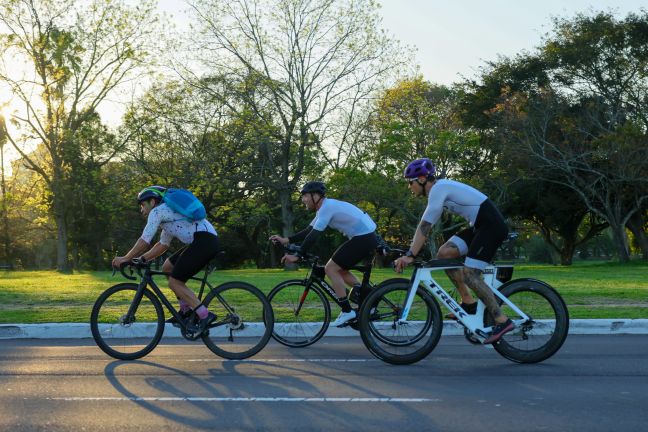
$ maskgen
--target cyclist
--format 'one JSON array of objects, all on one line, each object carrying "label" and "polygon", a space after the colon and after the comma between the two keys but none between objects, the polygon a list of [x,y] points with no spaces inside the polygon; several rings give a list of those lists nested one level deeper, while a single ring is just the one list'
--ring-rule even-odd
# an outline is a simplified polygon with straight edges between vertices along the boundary
[{"label": "cyclist", "polygon": [[410,264],[421,250],[432,227],[439,219],[444,209],[461,216],[469,222],[470,227],[454,235],[439,249],[438,258],[450,259],[465,256],[464,269],[449,273],[462,298],[461,306],[468,313],[474,314],[476,310],[476,303],[465,286],[473,290],[482,301],[494,318],[496,323],[491,334],[484,342],[486,344],[495,343],[506,333],[514,329],[514,324],[501,310],[493,293],[482,279],[481,275],[484,269],[493,258],[497,249],[506,238],[508,231],[503,216],[488,197],[476,189],[466,184],[446,179],[435,179],[435,165],[427,158],[413,160],[405,169],[404,176],[408,181],[410,191],[416,196],[427,197],[428,203],[406,255],[394,261],[396,272],[402,272],[403,268]]},{"label": "cyclist", "polygon": [[[298,256],[286,254],[282,258],[282,262],[295,263],[310,249],[325,229],[329,227],[336,229],[350,239],[342,244],[334,253],[325,266],[325,271],[341,304],[342,311],[335,321],[330,324],[336,327],[344,326],[357,317],[356,311],[351,306],[346,291],[345,285],[359,287],[360,281],[348,270],[355,265],[373,254],[379,244],[375,231],[376,225],[369,215],[357,207],[347,202],[326,197],[326,188],[323,182],[315,181],[308,181],[301,190],[301,200],[308,210],[316,211],[316,215],[307,228],[289,237],[282,237],[278,235],[272,235],[269,239],[276,243],[280,243],[285,246],[290,243],[301,242],[300,252]],[[360,292],[359,304],[367,293]]]},{"label": "cyclist", "polygon": [[[112,265],[117,268],[123,263],[137,257],[140,262],[147,262],[165,253],[168,249],[172,239],[176,238],[186,245],[165,260],[162,269],[169,274],[168,279],[170,289],[175,293],[179,300],[181,317],[189,318],[194,310],[197,316],[195,332],[201,333],[217,317],[200,303],[193,291],[187,287],[186,281],[197,273],[218,253],[219,245],[216,231],[208,219],[192,222],[166,205],[162,199],[166,188],[159,186],[150,186],[139,192],[137,198],[141,214],[148,220],[140,238],[125,256],[113,258]],[[153,238],[160,227],[162,228],[159,241],[150,247]],[[175,318],[170,318],[167,322],[177,325]]]}]

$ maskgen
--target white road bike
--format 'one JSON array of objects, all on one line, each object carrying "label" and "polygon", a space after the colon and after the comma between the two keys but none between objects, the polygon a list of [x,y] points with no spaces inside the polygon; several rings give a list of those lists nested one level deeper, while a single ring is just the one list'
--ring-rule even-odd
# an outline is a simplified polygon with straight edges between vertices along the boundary
[{"label": "white road bike", "polygon": [[[453,260],[414,261],[414,270],[410,282],[400,281],[385,284],[371,293],[364,302],[359,316],[359,327],[364,344],[375,357],[392,364],[410,364],[421,360],[431,353],[439,341],[444,326],[439,303],[453,313],[459,325],[463,326],[466,339],[473,344],[482,344],[490,334],[495,323],[482,302],[478,300],[476,314],[467,314],[452,296],[433,279],[432,272],[463,268],[463,263]],[[494,293],[502,310],[515,324],[515,329],[505,335],[493,345],[494,349],[505,358],[518,363],[536,363],[547,359],[558,351],[567,337],[569,326],[569,316],[567,307],[558,292],[548,284],[539,280],[527,278],[512,280],[513,265],[489,265],[484,272],[484,280]]]}]

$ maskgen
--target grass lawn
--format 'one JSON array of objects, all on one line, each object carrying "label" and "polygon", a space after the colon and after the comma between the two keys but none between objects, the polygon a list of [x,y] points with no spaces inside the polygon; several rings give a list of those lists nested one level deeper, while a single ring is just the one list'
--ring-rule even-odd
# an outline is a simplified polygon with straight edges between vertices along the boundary
[{"label": "grass lawn", "polygon": [[[529,277],[543,280],[556,288],[564,298],[569,308],[571,318],[648,318],[648,262],[635,261],[627,264],[586,262],[567,267],[559,267],[547,265],[517,265],[513,278]],[[72,275],[64,275],[51,271],[26,271],[22,272],[0,272],[0,323],[84,322],[88,322],[92,305],[99,294],[111,285],[127,281],[118,274],[111,278],[111,272],[78,272]],[[306,273],[304,269],[297,271],[241,269],[235,270],[217,271],[210,276],[210,282],[217,284],[227,281],[240,280],[249,282],[267,292],[276,284],[286,279],[303,278]],[[371,280],[377,282],[397,276],[391,269],[375,269]],[[438,279],[444,287],[448,287],[447,278],[442,275]],[[171,291],[165,287],[164,293],[173,299]],[[165,285],[164,279],[159,277],[160,284]]]}]

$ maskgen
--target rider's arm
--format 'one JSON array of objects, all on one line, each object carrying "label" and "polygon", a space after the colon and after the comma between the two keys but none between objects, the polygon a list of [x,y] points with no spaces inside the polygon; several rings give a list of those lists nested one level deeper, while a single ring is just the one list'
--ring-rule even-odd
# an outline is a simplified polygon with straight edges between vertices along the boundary
[{"label": "rider's arm", "polygon": [[416,230],[414,237],[410,246],[410,250],[413,256],[416,256],[422,249],[432,228],[442,215],[445,196],[442,191],[437,187],[435,191],[431,190],[428,199],[428,203],[420,222]]},{"label": "rider's arm", "polygon": [[313,245],[322,233],[323,232],[313,228],[305,238],[303,242],[301,244],[300,254],[305,254]]},{"label": "rider's arm", "polygon": [[143,254],[142,255],[142,256],[146,261],[150,261],[165,253],[169,248],[169,245],[164,244],[161,242],[157,242],[149,251]]},{"label": "rider's arm", "polygon": [[309,225],[306,229],[302,230],[297,233],[293,235],[288,237],[289,242],[292,243],[297,243],[303,241],[310,232],[312,231],[313,227]]},{"label": "rider's arm", "polygon": [[143,253],[149,249],[150,245],[149,243],[140,238],[131,249],[123,258],[127,260],[130,260],[136,257],[138,257]]},{"label": "rider's arm", "polygon": [[333,215],[330,207],[322,206],[313,220],[310,225],[312,229],[306,236],[301,245],[300,255],[306,254],[309,249],[313,246],[319,237],[326,229]]},{"label": "rider's arm", "polygon": [[414,257],[422,250],[422,249],[430,232],[433,225],[425,220],[421,220],[418,226],[411,244],[409,249]]}]

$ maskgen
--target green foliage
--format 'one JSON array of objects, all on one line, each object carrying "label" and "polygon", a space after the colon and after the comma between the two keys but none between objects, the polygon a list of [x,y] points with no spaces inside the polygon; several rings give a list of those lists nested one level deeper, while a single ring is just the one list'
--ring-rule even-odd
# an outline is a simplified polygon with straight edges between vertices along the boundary
[{"label": "green foliage", "polygon": [[[105,268],[113,256],[130,248],[145,224],[133,199],[142,187],[153,184],[189,188],[203,201],[225,248],[222,266],[276,267],[281,253],[266,242],[270,233],[288,234],[307,225],[314,215],[302,207],[295,191],[307,179],[327,180],[331,196],[352,202],[367,211],[378,224],[378,231],[394,245],[408,245],[425,206],[425,199],[412,199],[402,178],[402,170],[413,158],[428,157],[436,162],[439,174],[476,186],[497,203],[511,223],[525,227],[525,233],[539,233],[549,247],[534,239],[528,253],[541,261],[559,253],[562,264],[568,264],[575,249],[583,255],[595,253],[592,245],[612,233],[622,258],[626,222],[632,213],[634,251],[648,255],[645,237],[648,205],[646,115],[648,14],[642,12],[619,19],[608,13],[559,18],[539,49],[488,63],[478,79],[449,87],[432,84],[414,75],[376,93],[386,72],[405,59],[392,51],[396,45],[376,32],[375,2],[356,1],[348,11],[335,2],[318,4],[312,9],[289,9],[304,3],[293,0],[263,10],[272,21],[240,21],[237,29],[223,24],[254,1],[232,4],[219,0],[196,2],[208,47],[217,49],[202,58],[209,73],[198,77],[193,72],[178,79],[155,77],[153,86],[129,108],[120,131],[110,130],[97,115],[96,106],[123,79],[152,58],[146,41],[156,20],[149,1],[131,9],[119,1],[98,0],[78,14],[72,12],[73,0],[36,2],[33,11],[17,0],[8,0],[0,6],[0,19],[33,23],[35,13],[49,23],[33,35],[3,34],[0,41],[7,55],[25,55],[45,77],[37,93],[52,115],[39,119],[42,131],[22,122],[21,137],[11,137],[23,151],[33,135],[43,139],[16,164],[7,196],[14,261],[25,267],[52,267],[58,250],[78,268]],[[437,226],[428,253],[463,226],[463,221],[446,216]],[[328,257],[343,239],[336,233],[327,233],[318,246],[321,257]],[[294,67],[306,58],[319,58],[324,62],[299,71]],[[358,71],[371,72],[371,79],[350,85]],[[115,64],[97,53],[119,53]],[[240,58],[230,57],[228,47],[238,51]],[[24,53],[30,42],[38,50]],[[320,75],[308,72],[322,66]],[[613,230],[599,235],[608,224]]]},{"label": "green foliage", "polygon": [[[547,242],[564,244],[561,252],[563,263],[569,263],[575,246],[593,236],[607,225],[611,226],[621,260],[629,258],[624,228],[630,217],[648,204],[648,154],[645,104],[636,102],[646,96],[648,69],[645,29],[648,25],[648,13],[642,12],[619,20],[607,13],[555,19],[553,31],[536,51],[491,63],[482,70],[481,82],[465,82],[461,94],[462,120],[482,130],[482,134],[497,152],[500,168],[495,171],[494,185],[500,189],[510,215],[534,221],[543,231]],[[585,217],[597,220],[581,238],[577,233]],[[529,197],[542,198],[541,205]]]}]

